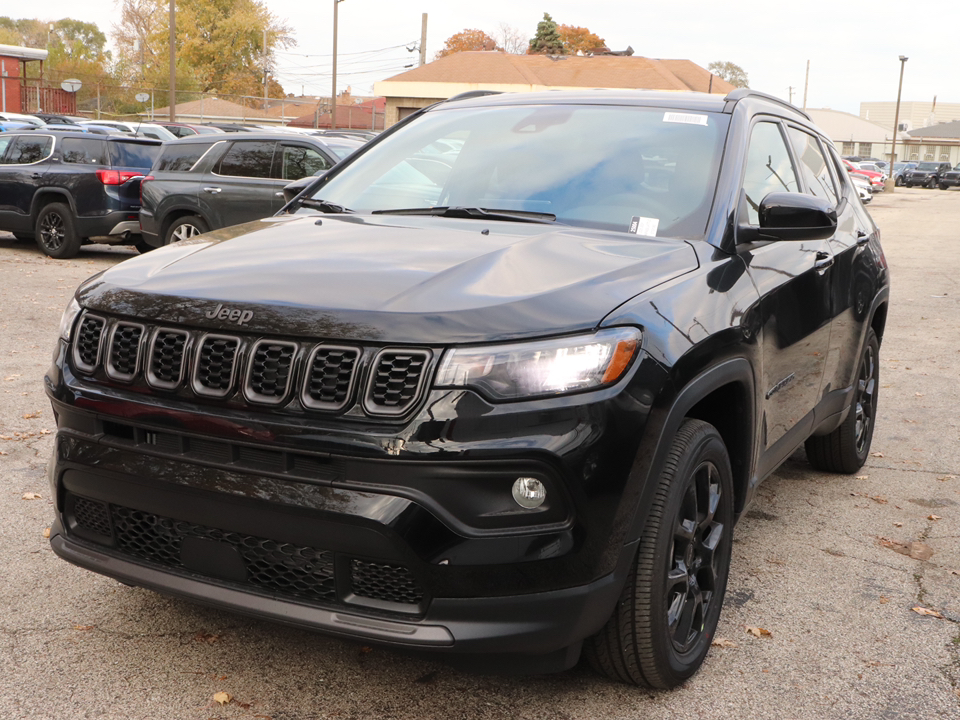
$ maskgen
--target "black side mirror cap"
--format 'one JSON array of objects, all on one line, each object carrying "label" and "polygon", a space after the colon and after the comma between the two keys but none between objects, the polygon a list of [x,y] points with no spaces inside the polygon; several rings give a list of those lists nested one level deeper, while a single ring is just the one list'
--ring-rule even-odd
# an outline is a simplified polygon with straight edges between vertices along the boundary
[{"label": "black side mirror cap", "polygon": [[285,203],[288,203],[297,196],[310,185],[322,178],[325,173],[315,175],[309,175],[294,181],[285,186],[282,191]]},{"label": "black side mirror cap", "polygon": [[828,239],[836,233],[837,225],[837,211],[826,199],[794,192],[773,192],[764,197],[759,206],[759,227],[747,229],[743,234],[756,240],[798,241]]}]

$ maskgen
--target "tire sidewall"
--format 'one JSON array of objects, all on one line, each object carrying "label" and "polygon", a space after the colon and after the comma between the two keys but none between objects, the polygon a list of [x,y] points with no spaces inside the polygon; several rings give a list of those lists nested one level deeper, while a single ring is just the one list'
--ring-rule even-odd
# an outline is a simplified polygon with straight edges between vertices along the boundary
[{"label": "tire sidewall", "polygon": [[[48,256],[58,259],[74,257],[79,251],[81,240],[76,233],[74,220],[71,209],[63,203],[49,203],[40,210],[35,226],[35,241],[42,252]],[[59,248],[51,249],[44,243],[42,237],[41,226],[45,219],[52,214],[56,214],[61,218],[64,237]]]},{"label": "tire sidewall", "polygon": [[[860,367],[868,350],[872,348],[875,365],[873,375],[874,385],[873,408],[873,414],[868,430],[868,435],[862,451],[857,451],[854,444],[853,452],[858,469],[866,462],[872,443],[872,439],[876,425],[880,384],[879,341],[872,327],[868,333],[864,347],[861,353],[857,367],[857,376],[855,382],[859,386],[860,372]],[[845,422],[849,424],[849,430],[853,438],[853,442],[856,443],[856,405],[857,399],[855,395],[851,409]]]},{"label": "tire sidewall", "polygon": [[185,225],[190,225],[194,227],[201,233],[209,232],[209,228],[204,220],[198,216],[188,215],[179,218],[172,223],[167,231],[164,244],[168,245],[181,241],[174,240],[173,235],[178,228]]},{"label": "tire sidewall", "polygon": [[[650,580],[651,587],[650,600],[651,638],[655,654],[663,662],[660,667],[669,667],[672,677],[666,679],[669,686],[677,685],[690,677],[699,669],[715,635],[729,574],[734,518],[732,473],[726,449],[718,433],[710,426],[709,431],[698,433],[670,478],[665,477],[660,481],[670,483],[667,499],[657,530],[642,539],[642,544],[654,543],[654,576]],[[704,621],[704,630],[698,640],[690,650],[682,654],[677,651],[668,635],[666,621],[667,614],[666,577],[672,565],[673,530],[687,489],[692,482],[694,471],[705,461],[713,462],[719,472],[721,484],[721,502],[716,515],[725,527],[717,552],[720,570],[718,582]]]}]

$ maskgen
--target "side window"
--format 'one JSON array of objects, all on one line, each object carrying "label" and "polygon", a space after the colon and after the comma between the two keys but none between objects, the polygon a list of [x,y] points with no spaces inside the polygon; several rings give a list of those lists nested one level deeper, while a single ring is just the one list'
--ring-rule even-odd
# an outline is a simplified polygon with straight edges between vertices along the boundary
[{"label": "side window", "polygon": [[829,201],[835,207],[839,199],[818,141],[814,136],[796,128],[790,127],[788,133],[799,161],[800,169],[809,193]]},{"label": "side window", "polygon": [[6,161],[3,159],[7,149],[10,145],[13,138],[8,136],[6,137],[2,134],[0,134],[0,164],[2,164]]},{"label": "side window", "polygon": [[760,122],[755,125],[752,131],[745,170],[743,186],[746,195],[748,218],[748,224],[759,225],[759,206],[764,197],[772,192],[799,192],[797,176],[778,124],[768,122]]},{"label": "side window", "polygon": [[218,171],[219,175],[258,178],[270,178],[276,141],[236,141],[223,157]]},{"label": "side window", "polygon": [[831,145],[825,144],[827,151],[828,161],[830,162],[832,174],[840,195],[843,196],[848,185],[848,176],[846,170],[841,161],[835,148]]},{"label": "side window", "polygon": [[33,137],[19,136],[14,139],[13,145],[9,150],[4,161],[5,164],[27,164],[39,162],[52,154],[53,140],[50,136]]},{"label": "side window", "polygon": [[281,175],[282,179],[293,181],[329,169],[332,165],[327,159],[314,149],[310,147],[282,145],[282,162]]},{"label": "side window", "polygon": [[187,172],[191,170],[213,143],[169,143],[164,145],[159,159],[154,167],[154,171],[181,172]]},{"label": "side window", "polygon": [[61,142],[61,155],[64,163],[101,165],[105,164],[104,141],[86,138],[64,138]]}]

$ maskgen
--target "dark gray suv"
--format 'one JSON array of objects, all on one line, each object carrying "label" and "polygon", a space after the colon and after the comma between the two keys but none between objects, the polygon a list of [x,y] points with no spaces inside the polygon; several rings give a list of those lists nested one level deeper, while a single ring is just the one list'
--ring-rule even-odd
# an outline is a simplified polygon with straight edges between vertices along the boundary
[{"label": "dark gray suv", "polygon": [[166,143],[150,174],[142,181],[140,223],[145,242],[153,248],[189,238],[207,231],[272,216],[284,205],[283,187],[292,181],[329,170],[340,158],[324,143],[314,137],[271,133],[245,133],[241,135],[197,135]]}]

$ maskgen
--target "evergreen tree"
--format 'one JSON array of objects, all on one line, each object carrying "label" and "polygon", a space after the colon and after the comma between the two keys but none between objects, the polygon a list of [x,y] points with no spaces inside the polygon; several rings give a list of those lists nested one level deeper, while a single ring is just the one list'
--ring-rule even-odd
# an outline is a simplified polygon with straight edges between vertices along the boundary
[{"label": "evergreen tree", "polygon": [[566,54],[563,41],[559,34],[557,24],[548,13],[544,13],[544,17],[542,21],[538,23],[536,34],[534,38],[530,40],[529,48],[526,54],[537,54],[560,55]]}]

